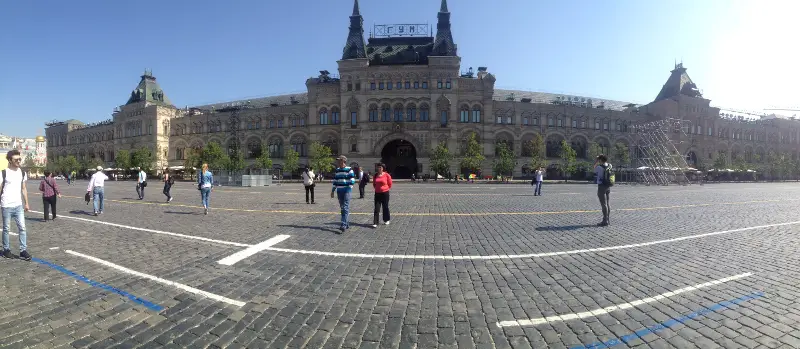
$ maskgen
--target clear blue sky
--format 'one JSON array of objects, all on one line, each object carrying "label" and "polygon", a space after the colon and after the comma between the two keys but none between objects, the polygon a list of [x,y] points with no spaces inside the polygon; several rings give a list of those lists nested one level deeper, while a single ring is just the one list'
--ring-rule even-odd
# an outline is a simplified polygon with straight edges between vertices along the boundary
[{"label": "clear blue sky", "polygon": [[[324,69],[335,71],[347,33],[353,0],[112,1],[100,0],[5,1],[0,16],[0,134],[35,136],[47,120],[75,118],[90,123],[109,118],[113,108],[126,101],[144,69],[151,69],[169,97],[178,107],[305,90],[304,80]],[[652,101],[667,78],[676,58],[683,61],[690,75],[714,105],[754,110],[772,107],[799,107],[796,82],[800,80],[790,35],[798,33],[791,14],[800,13],[797,1],[676,0],[654,1],[631,0],[585,1],[483,0],[449,0],[454,36],[464,68],[486,66],[497,76],[497,88],[515,88],[644,103]],[[360,0],[367,32],[374,23],[435,23],[440,0]]]}]

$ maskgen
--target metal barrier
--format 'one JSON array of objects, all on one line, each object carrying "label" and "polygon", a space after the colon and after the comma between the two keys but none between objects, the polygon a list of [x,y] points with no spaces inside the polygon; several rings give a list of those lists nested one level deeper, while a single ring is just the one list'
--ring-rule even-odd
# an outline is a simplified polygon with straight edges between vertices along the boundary
[{"label": "metal barrier", "polygon": [[274,185],[273,177],[270,170],[266,169],[262,170],[249,169],[249,170],[238,171],[218,170],[211,170],[214,177],[214,186],[229,186],[250,187],[267,186]]}]

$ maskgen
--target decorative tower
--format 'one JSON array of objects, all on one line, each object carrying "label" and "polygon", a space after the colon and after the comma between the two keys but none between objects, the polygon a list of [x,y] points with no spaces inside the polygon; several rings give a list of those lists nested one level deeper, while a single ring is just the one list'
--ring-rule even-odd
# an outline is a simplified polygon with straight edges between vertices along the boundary
[{"label": "decorative tower", "polygon": [[434,43],[432,55],[437,56],[457,56],[457,47],[454,42],[451,31],[450,14],[448,9],[446,0],[442,0],[440,10],[438,14],[437,31]]},{"label": "decorative tower", "polygon": [[46,140],[44,136],[37,136],[35,139],[36,147],[35,145],[34,161],[37,166],[43,167],[47,165],[46,146]]},{"label": "decorative tower", "polygon": [[344,47],[342,59],[345,60],[349,59],[366,58],[364,38],[363,19],[360,13],[358,0],[354,0],[353,14],[350,17],[350,22],[348,38]]}]

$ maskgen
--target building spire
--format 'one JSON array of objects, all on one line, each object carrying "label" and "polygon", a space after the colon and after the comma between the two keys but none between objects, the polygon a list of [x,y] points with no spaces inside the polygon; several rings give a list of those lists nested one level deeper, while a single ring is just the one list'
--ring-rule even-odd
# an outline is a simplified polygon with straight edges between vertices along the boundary
[{"label": "building spire", "polygon": [[448,10],[446,0],[442,0],[440,10],[438,14],[437,30],[432,55],[439,56],[457,56],[457,47],[454,42],[451,31],[450,14]]},{"label": "building spire", "polygon": [[345,46],[344,45],[342,60],[350,59],[366,58],[364,38],[363,19],[360,13],[358,0],[354,0],[353,14],[350,17],[350,24],[348,36]]}]

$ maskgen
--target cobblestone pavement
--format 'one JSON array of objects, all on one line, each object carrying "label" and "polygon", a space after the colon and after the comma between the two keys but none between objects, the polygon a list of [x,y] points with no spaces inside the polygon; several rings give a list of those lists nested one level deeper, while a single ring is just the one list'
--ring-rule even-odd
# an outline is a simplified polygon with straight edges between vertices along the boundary
[{"label": "cobblestone pavement", "polygon": [[[35,261],[0,259],[0,348],[96,348],[584,348],[621,347],[650,348],[800,348],[800,213],[800,183],[724,184],[684,187],[615,186],[611,194],[612,226],[596,227],[600,214],[594,185],[545,185],[542,197],[534,197],[528,185],[397,184],[391,195],[392,223],[372,229],[372,192],[365,200],[353,199],[350,231],[338,236],[338,203],[329,197],[329,183],[318,185],[316,205],[306,205],[301,184],[264,188],[215,188],[210,215],[203,215],[198,192],[191,183],[178,183],[173,190],[175,200],[167,205],[157,184],[148,187],[145,200],[137,201],[133,182],[107,182],[105,214],[95,218],[83,200],[86,181],[69,187],[61,182],[66,197],[58,201],[59,220],[43,223],[41,201],[32,190],[33,206],[27,218],[29,249]],[[217,262],[240,251],[260,249],[230,266]],[[13,250],[18,253],[16,236],[11,237]]]}]

